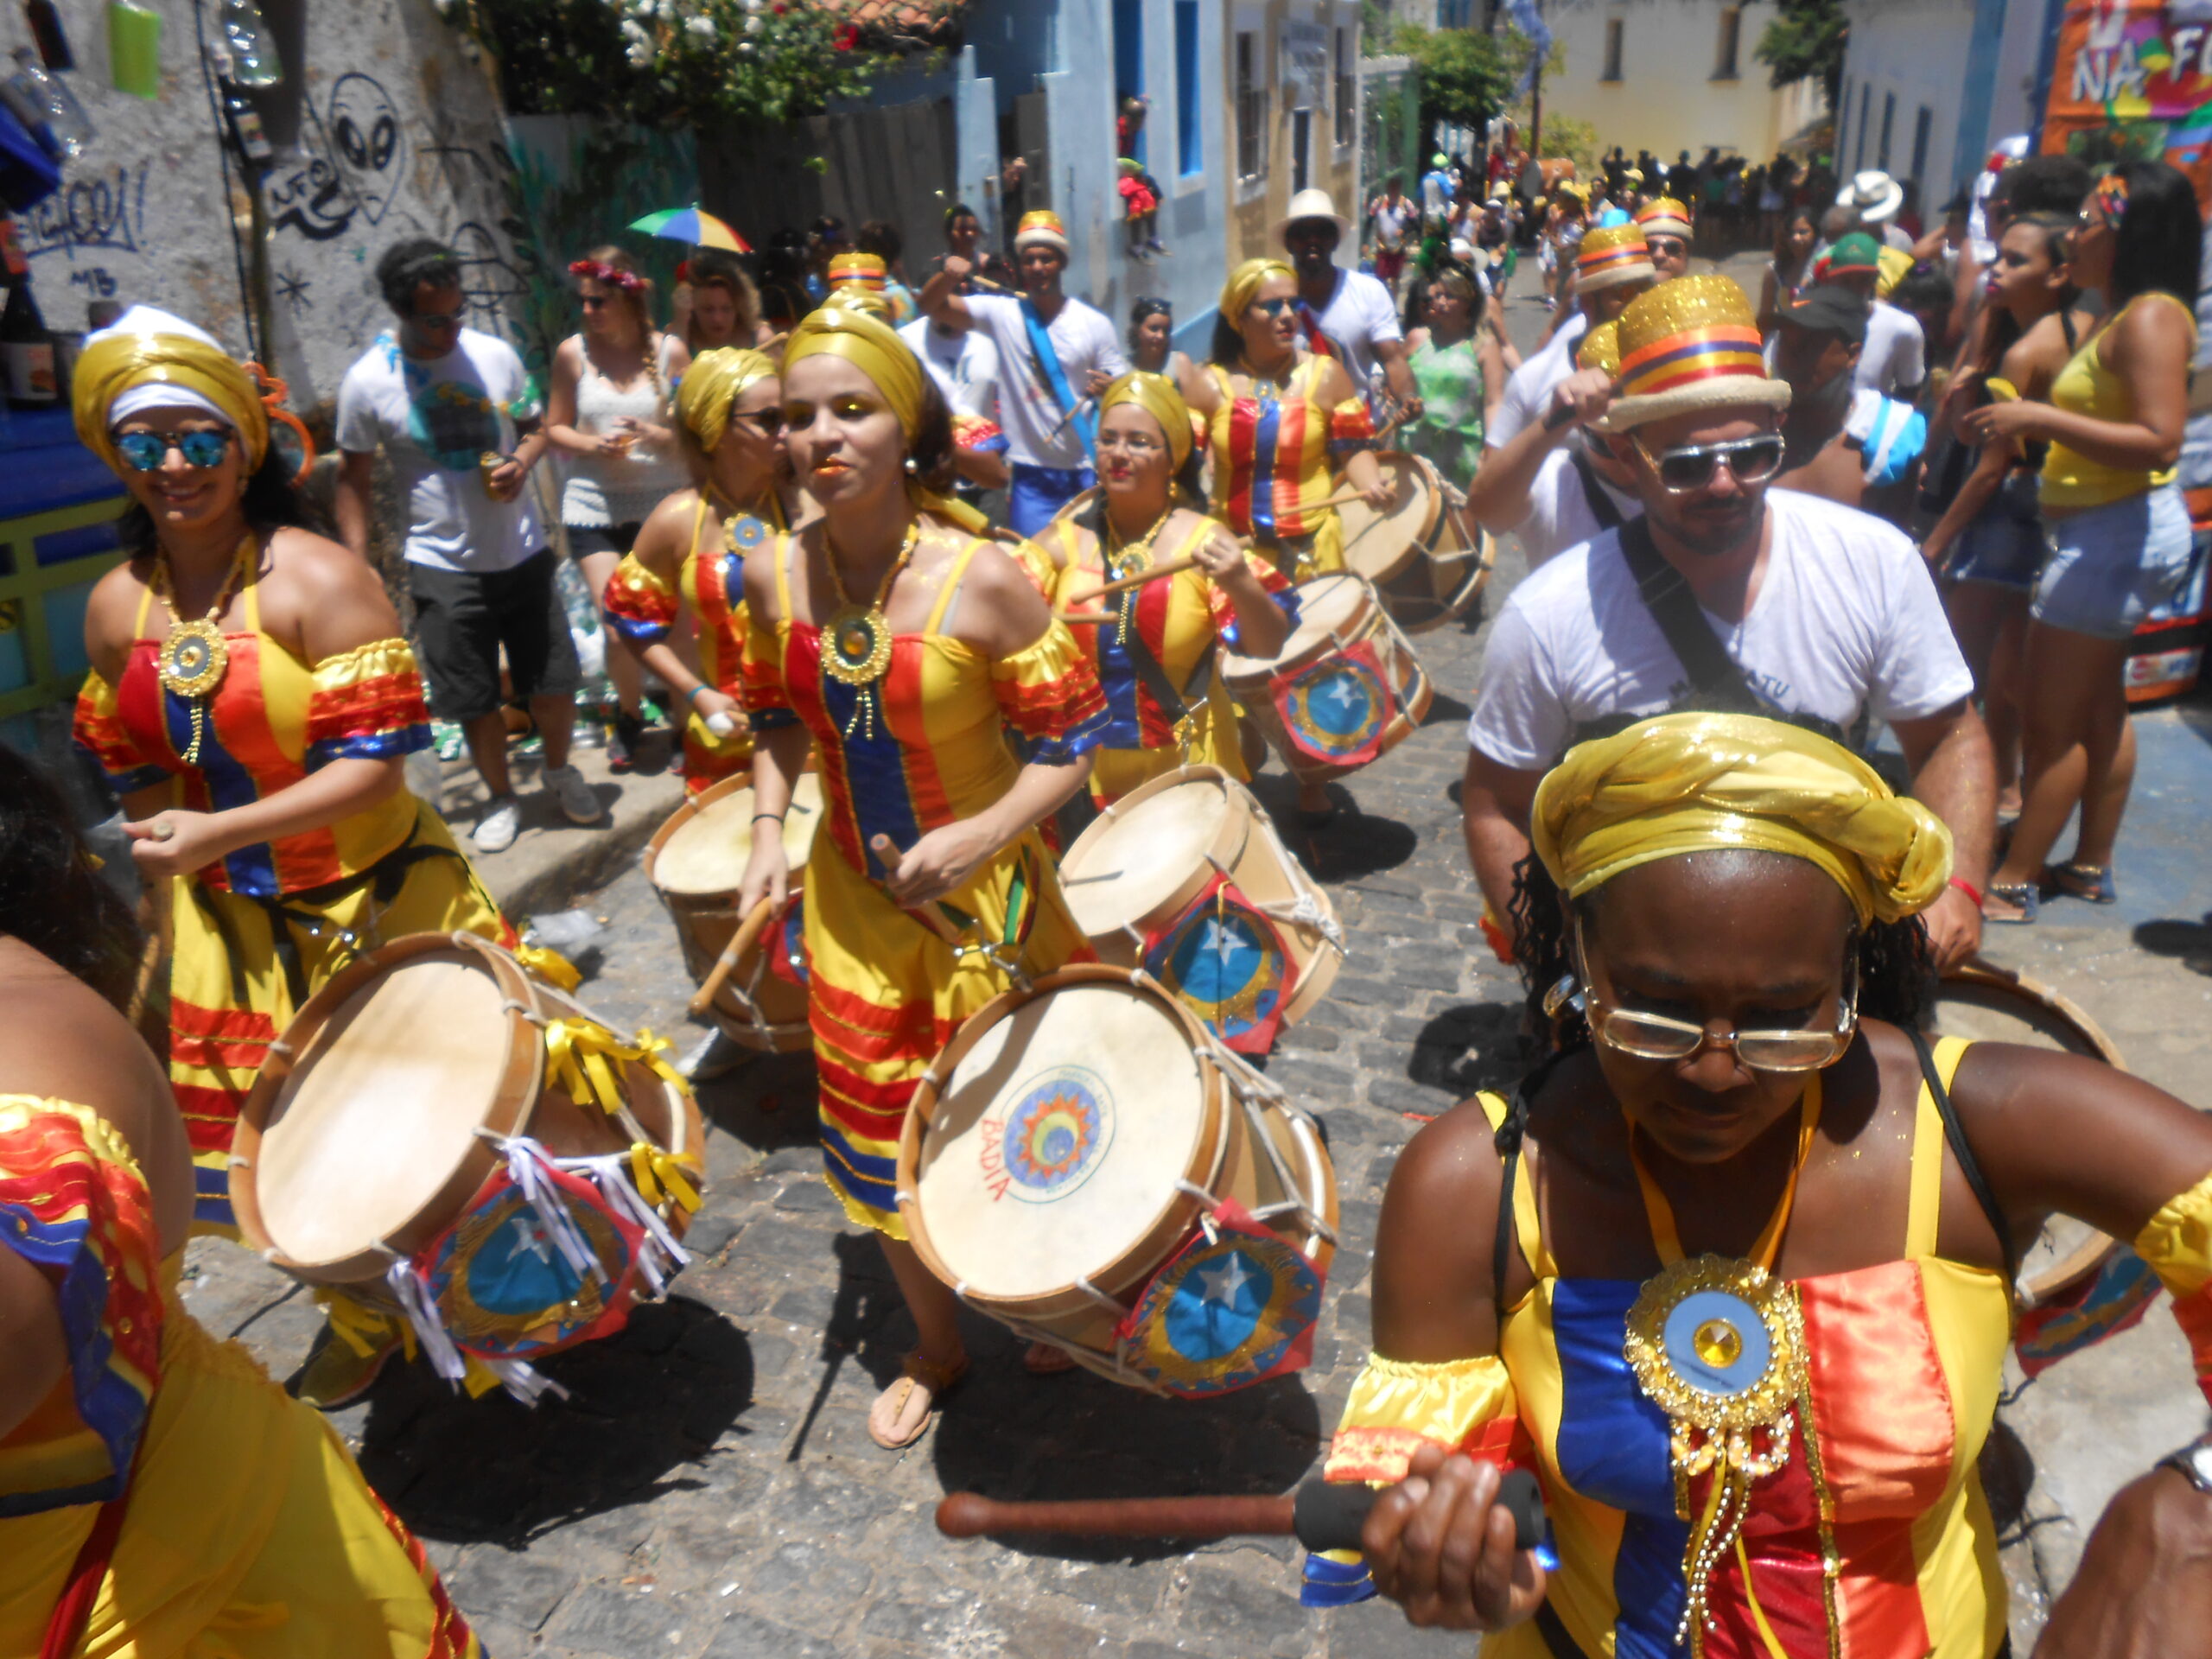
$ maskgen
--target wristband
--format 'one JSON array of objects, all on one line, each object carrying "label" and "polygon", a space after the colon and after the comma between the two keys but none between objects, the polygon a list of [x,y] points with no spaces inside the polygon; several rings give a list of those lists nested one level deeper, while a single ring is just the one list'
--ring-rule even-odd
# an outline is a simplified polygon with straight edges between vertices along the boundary
[{"label": "wristband", "polygon": [[1984,905],[1984,894],[1972,884],[1961,878],[1955,876],[1949,879],[1947,886],[1960,891],[1971,899],[1978,910]]},{"label": "wristband", "polygon": [[705,683],[702,681],[696,683],[687,694],[687,701],[696,707],[697,696],[703,691],[709,689]]},{"label": "wristband", "polygon": [[784,814],[755,813],[751,821],[755,823],[766,819],[779,823],[784,822]]}]

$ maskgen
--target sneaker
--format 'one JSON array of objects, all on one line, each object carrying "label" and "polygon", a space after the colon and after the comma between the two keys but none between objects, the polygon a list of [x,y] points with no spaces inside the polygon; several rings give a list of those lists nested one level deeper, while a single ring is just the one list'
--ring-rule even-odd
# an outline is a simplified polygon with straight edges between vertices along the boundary
[{"label": "sneaker", "polygon": [[512,794],[494,797],[471,832],[471,840],[476,850],[488,854],[502,852],[512,845],[519,833],[521,817],[519,802]]},{"label": "sneaker", "polygon": [[590,785],[574,764],[546,768],[543,775],[544,784],[569,822],[583,825],[599,823],[605,817],[605,807]]},{"label": "sneaker", "polygon": [[608,728],[605,749],[610,770],[621,773],[632,770],[637,763],[637,752],[646,734],[647,727],[643,716],[618,710]]},{"label": "sneaker", "polygon": [[289,1381],[289,1389],[298,1398],[322,1411],[337,1410],[362,1396],[375,1383],[390,1358],[402,1345],[397,1332],[365,1356],[326,1324],[306,1362]]}]

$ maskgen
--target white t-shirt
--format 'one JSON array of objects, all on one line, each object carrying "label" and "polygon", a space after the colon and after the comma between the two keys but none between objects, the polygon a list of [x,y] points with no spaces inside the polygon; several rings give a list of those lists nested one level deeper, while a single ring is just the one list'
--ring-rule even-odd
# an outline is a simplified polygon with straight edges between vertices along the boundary
[{"label": "white t-shirt", "polygon": [[1370,388],[1377,359],[1375,349],[1376,343],[1402,340],[1404,335],[1389,287],[1375,276],[1338,268],[1337,285],[1329,302],[1318,312],[1319,331],[1332,343],[1355,385],[1363,393]]},{"label": "white t-shirt", "polygon": [[487,573],[510,569],[532,556],[545,545],[531,489],[512,502],[494,501],[480,476],[480,455],[488,449],[512,453],[518,442],[516,423],[543,414],[537,386],[512,346],[493,336],[464,327],[453,351],[435,360],[406,357],[389,330],[346,372],[339,391],[335,431],[340,448],[358,454],[385,448],[410,504],[404,559],[446,570]]},{"label": "white t-shirt", "polygon": [[[1010,296],[970,296],[962,301],[995,347],[998,359],[998,421],[1008,438],[1008,460],[1014,464],[1065,469],[1086,467],[1090,462],[1074,421],[1062,424],[1065,412],[1054,396],[1031,349],[1022,299]],[[1080,401],[1085,395],[1085,381],[1093,369],[1117,378],[1128,366],[1112,324],[1101,312],[1071,296],[1046,328],[1072,398]]]},{"label": "white t-shirt", "polygon": [[1541,420],[1547,410],[1551,391],[1575,372],[1574,353],[1589,327],[1588,318],[1578,308],[1540,352],[1527,359],[1510,376],[1498,406],[1485,429],[1485,447],[1500,448],[1529,425]]},{"label": "white t-shirt", "polygon": [[[1529,517],[1513,529],[1532,571],[1560,553],[1596,538],[1605,529],[1589,502],[1569,448],[1561,448],[1546,456],[1531,488],[1531,507]],[[1632,494],[1618,490],[1593,472],[1592,480],[1624,520],[1642,516],[1643,504]]]},{"label": "white t-shirt", "polygon": [[1384,251],[1402,251],[1414,212],[1413,201],[1402,195],[1394,201],[1386,197],[1378,197],[1370,210],[1370,217],[1377,243]]},{"label": "white t-shirt", "polygon": [[925,316],[901,327],[897,332],[930,372],[953,412],[998,422],[998,353],[989,337],[981,328],[960,332],[941,328]]},{"label": "white t-shirt", "polygon": [[[1970,696],[1974,682],[1955,640],[1926,563],[1901,531],[1866,514],[1793,491],[1770,490],[1765,499],[1774,524],[1769,560],[1755,605],[1739,624],[1703,613],[1758,696],[1780,713],[1817,715],[1848,730],[1865,709],[1885,720],[1923,718]],[[1683,667],[1638,594],[1613,531],[1535,571],[1510,596],[1488,645],[1468,741],[1498,764],[1528,772],[1549,768],[1571,745],[1580,722],[1616,715],[1664,713],[1687,685]]]},{"label": "white t-shirt", "polygon": [[1866,337],[1853,376],[1854,386],[1892,396],[1917,387],[1926,377],[1924,338],[1919,323],[1910,313],[1878,300],[1869,308]]}]

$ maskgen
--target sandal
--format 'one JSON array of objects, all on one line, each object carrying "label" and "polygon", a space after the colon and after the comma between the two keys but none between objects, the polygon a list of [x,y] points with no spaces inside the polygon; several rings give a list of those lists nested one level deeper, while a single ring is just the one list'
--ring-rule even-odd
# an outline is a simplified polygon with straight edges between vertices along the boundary
[{"label": "sandal", "polygon": [[2018,909],[2020,913],[2016,915],[1993,914],[1985,902],[1983,915],[1985,923],[1993,925],[2031,925],[2037,921],[2039,905],[2039,893],[2034,883],[1992,884],[1987,890],[1986,899],[2001,901]]},{"label": "sandal", "polygon": [[1025,1370],[1030,1376],[1041,1377],[1062,1375],[1076,1368],[1077,1363],[1065,1350],[1050,1343],[1031,1342],[1025,1351],[1022,1363]]},{"label": "sandal", "polygon": [[[868,1427],[871,1440],[886,1450],[899,1450],[912,1446],[921,1439],[936,1420],[939,1401],[963,1380],[969,1369],[969,1360],[964,1353],[955,1362],[941,1365],[930,1362],[918,1351],[905,1357],[901,1376],[887,1388],[868,1413]],[[905,1419],[917,1389],[925,1391],[925,1408],[918,1421],[902,1436],[898,1433],[898,1425]],[[891,1402],[887,1424],[880,1416],[886,1402]]]},{"label": "sandal", "polygon": [[2075,898],[2102,906],[2116,904],[2116,885],[2111,868],[2096,866],[2075,861],[2047,865],[2043,873],[2044,884],[2056,894]]}]

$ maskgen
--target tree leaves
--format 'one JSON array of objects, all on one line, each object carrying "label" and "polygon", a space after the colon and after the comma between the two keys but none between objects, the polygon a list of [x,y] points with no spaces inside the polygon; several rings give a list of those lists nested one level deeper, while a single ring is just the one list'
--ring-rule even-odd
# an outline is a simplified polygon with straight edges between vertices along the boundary
[{"label": "tree leaves", "polygon": [[1831,111],[1839,101],[1849,28],[1840,0],[1777,0],[1780,16],[1768,24],[1753,52],[1755,58],[1770,67],[1770,85],[1778,89],[1808,76],[1821,79]]}]

